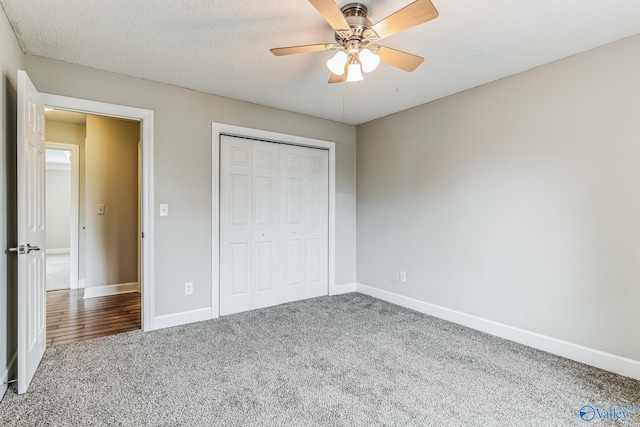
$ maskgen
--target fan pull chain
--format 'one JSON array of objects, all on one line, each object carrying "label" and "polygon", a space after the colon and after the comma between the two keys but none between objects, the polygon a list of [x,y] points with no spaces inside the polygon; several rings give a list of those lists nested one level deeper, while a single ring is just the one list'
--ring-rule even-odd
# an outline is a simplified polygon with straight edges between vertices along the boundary
[{"label": "fan pull chain", "polygon": [[346,79],[343,79],[342,84],[342,120],[343,124],[346,124],[345,115],[345,100],[346,94],[345,96],[346,88]]}]

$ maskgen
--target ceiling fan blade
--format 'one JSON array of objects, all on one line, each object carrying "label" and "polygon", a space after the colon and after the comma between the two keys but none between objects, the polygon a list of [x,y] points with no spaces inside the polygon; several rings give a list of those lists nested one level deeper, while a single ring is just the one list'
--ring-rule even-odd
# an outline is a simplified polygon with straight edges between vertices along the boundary
[{"label": "ceiling fan blade", "polygon": [[378,35],[380,39],[390,36],[418,25],[429,21],[438,17],[438,12],[430,0],[417,0],[401,9],[371,27]]},{"label": "ceiling fan blade", "polygon": [[337,5],[334,0],[309,0],[310,2],[318,11],[334,30],[349,30],[350,27],[340,9]]},{"label": "ceiling fan blade", "polygon": [[308,45],[287,47],[277,48],[269,49],[274,55],[279,56],[296,54],[329,50],[334,45],[320,44],[314,45]]},{"label": "ceiling fan blade", "polygon": [[382,46],[380,46],[377,53],[379,56],[381,61],[398,68],[408,72],[414,71],[424,60],[424,58],[411,54],[405,52]]},{"label": "ceiling fan blade", "polygon": [[329,84],[340,83],[344,81],[345,80],[346,72],[345,74],[341,75],[332,74],[328,82]]}]

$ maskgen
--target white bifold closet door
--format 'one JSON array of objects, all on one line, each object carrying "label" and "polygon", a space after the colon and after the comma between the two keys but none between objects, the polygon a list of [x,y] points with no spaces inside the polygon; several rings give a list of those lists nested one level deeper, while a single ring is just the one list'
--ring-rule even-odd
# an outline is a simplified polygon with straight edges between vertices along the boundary
[{"label": "white bifold closet door", "polygon": [[220,314],[224,315],[328,294],[328,151],[228,136],[221,136],[220,193]]}]

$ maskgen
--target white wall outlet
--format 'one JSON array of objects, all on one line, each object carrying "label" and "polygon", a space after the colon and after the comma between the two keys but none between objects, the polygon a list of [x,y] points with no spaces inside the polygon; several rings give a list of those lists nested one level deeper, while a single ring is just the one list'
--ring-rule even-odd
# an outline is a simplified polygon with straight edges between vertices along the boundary
[{"label": "white wall outlet", "polygon": [[407,281],[406,272],[401,271],[400,273],[399,271],[399,279],[401,283],[406,283]]},{"label": "white wall outlet", "polygon": [[105,205],[103,204],[98,204],[97,207],[97,214],[100,215],[105,215]]},{"label": "white wall outlet", "polygon": [[159,215],[162,216],[168,216],[169,214],[169,209],[168,204],[160,204],[159,207]]},{"label": "white wall outlet", "polygon": [[185,295],[189,295],[193,294],[193,282],[186,282],[185,285]]}]

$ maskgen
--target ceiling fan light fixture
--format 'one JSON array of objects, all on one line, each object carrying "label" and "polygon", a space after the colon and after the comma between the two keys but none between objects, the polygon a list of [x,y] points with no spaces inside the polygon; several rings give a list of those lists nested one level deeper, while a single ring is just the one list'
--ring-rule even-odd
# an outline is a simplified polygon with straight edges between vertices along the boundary
[{"label": "ceiling fan light fixture", "polygon": [[360,63],[355,62],[357,63],[350,63],[347,70],[347,76],[346,81],[349,82],[355,82],[360,81],[364,79],[362,74],[361,69]]},{"label": "ceiling fan light fixture", "polygon": [[425,59],[409,53],[379,45],[378,41],[437,18],[439,14],[431,0],[416,0],[374,24],[368,19],[368,8],[360,3],[349,3],[339,8],[335,0],[308,0],[316,9],[334,31],[335,42],[327,43],[285,47],[269,49],[276,56],[280,56],[331,50],[339,51],[326,64],[332,74],[328,82],[330,84],[347,81],[351,82],[363,80],[363,72],[369,73],[374,71],[378,66],[382,62],[407,72],[413,72]]},{"label": "ceiling fan light fixture", "polygon": [[348,57],[347,53],[340,49],[334,56],[334,57],[327,61],[327,66],[332,73],[339,76],[344,74],[345,68],[346,62],[347,64]]},{"label": "ceiling fan light fixture", "polygon": [[380,58],[378,55],[373,53],[370,49],[365,48],[360,51],[359,56],[360,63],[362,64],[362,69],[365,73],[369,73],[375,70],[378,66],[380,62]]}]

